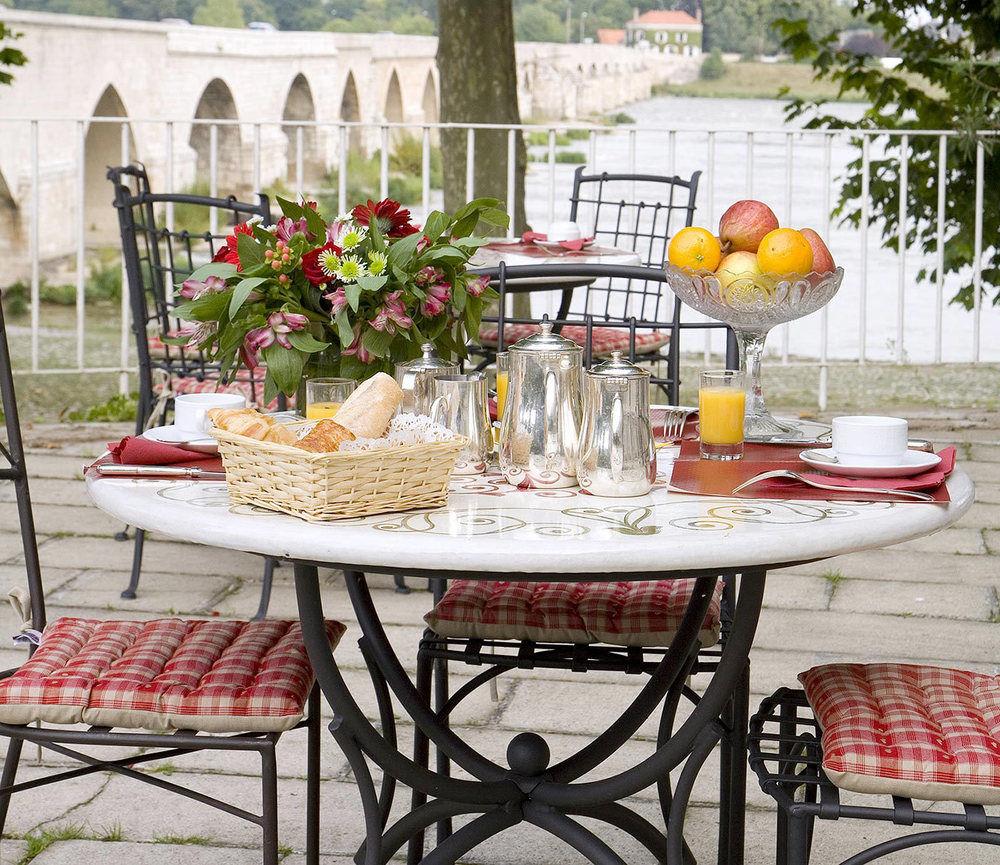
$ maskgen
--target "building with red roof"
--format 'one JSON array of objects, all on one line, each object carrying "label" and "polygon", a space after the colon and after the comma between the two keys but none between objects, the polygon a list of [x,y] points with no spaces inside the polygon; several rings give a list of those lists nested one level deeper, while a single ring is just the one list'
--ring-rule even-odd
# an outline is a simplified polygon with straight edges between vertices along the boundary
[{"label": "building with red roof", "polygon": [[649,45],[667,53],[695,56],[701,53],[703,28],[700,17],[695,17],[683,10],[651,10],[641,14],[636,9],[633,18],[625,24],[625,42],[629,45]]}]

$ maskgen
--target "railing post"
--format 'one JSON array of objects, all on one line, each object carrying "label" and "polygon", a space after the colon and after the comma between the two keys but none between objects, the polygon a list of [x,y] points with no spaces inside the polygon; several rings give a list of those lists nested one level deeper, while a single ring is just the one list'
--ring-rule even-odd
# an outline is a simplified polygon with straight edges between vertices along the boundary
[{"label": "railing post", "polygon": [[981,136],[977,136],[976,156],[975,215],[974,230],[973,297],[973,362],[980,362],[981,325],[983,232],[984,178],[985,146]]},{"label": "railing post", "polygon": [[86,270],[86,222],[85,218],[86,196],[86,128],[83,120],[76,123],[77,143],[77,167],[78,173],[76,193],[76,298],[76,361],[78,369],[83,370],[85,359],[85,292]]},{"label": "railing post", "polygon": [[859,340],[858,361],[860,365],[864,365],[866,357],[867,317],[867,286],[868,240],[870,206],[869,202],[870,186],[870,136],[862,132],[861,214],[859,228],[860,242],[861,240],[860,257],[859,330]]},{"label": "railing post", "polygon": [[942,134],[939,138],[938,156],[936,242],[935,268],[936,272],[934,362],[939,364],[942,359],[943,325],[944,254],[945,215],[947,178],[947,136]]},{"label": "railing post", "polygon": [[[127,276],[124,254],[121,255],[121,316],[119,393],[126,397],[129,392],[129,381],[128,374],[131,338],[130,329],[131,309]],[[120,144],[121,165],[127,165],[131,162],[129,125],[126,121],[121,123],[120,132],[121,139]]]},{"label": "railing post", "polygon": [[383,124],[380,131],[381,135],[380,158],[380,198],[383,199],[387,198],[389,194],[389,127]]},{"label": "railing post", "polygon": [[422,198],[422,207],[425,221],[431,209],[430,202],[431,174],[431,138],[429,126],[424,126],[422,132],[421,190]]},{"label": "railing post", "polygon": [[465,187],[467,200],[473,200],[475,196],[475,128],[470,126],[467,130],[466,135],[466,178]]},{"label": "railing post", "polygon": [[30,311],[31,321],[31,372],[39,372],[40,285],[40,200],[39,137],[39,121],[35,120],[30,123],[31,197],[31,215],[29,229],[29,238],[31,261],[31,307]]},{"label": "railing post", "polygon": [[905,334],[905,301],[908,205],[908,183],[909,135],[903,134],[900,140],[900,164],[898,202],[898,268],[896,360],[897,364],[902,364],[905,356],[904,338]]},{"label": "railing post", "polygon": [[506,207],[509,218],[507,233],[507,237],[512,240],[515,236],[516,186],[516,130],[512,128],[508,130],[507,149]]}]

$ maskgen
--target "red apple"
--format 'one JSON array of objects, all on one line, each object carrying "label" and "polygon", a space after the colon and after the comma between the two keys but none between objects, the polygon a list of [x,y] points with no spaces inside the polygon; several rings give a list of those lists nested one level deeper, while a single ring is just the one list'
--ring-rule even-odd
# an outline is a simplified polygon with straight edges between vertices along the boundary
[{"label": "red apple", "polygon": [[832,272],[836,269],[836,265],[828,248],[818,233],[809,228],[804,228],[799,231],[809,244],[813,252],[813,272],[820,274],[824,274]]},{"label": "red apple", "polygon": [[765,235],[779,227],[779,222],[772,209],[762,202],[754,200],[741,200],[730,206],[723,215],[720,221],[719,236],[725,251],[744,251],[756,253],[761,240]]}]

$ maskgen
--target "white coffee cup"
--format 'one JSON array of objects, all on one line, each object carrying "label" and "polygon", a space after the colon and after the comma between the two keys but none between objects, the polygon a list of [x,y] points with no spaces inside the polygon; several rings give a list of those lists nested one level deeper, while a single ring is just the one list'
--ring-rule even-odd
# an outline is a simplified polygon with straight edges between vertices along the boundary
[{"label": "white coffee cup", "polygon": [[908,424],[905,419],[879,416],[845,416],[832,419],[832,448],[840,462],[851,465],[866,466],[888,466],[900,464],[906,455],[908,439]]},{"label": "white coffee cup", "polygon": [[174,401],[174,424],[178,430],[195,435],[203,435],[212,424],[207,415],[208,411],[215,408],[237,409],[246,407],[246,398],[240,393],[202,393],[200,394],[185,394],[176,397]]},{"label": "white coffee cup", "polygon": [[546,239],[551,242],[573,241],[581,239],[582,235],[579,225],[571,221],[555,221],[550,224],[546,235]]}]

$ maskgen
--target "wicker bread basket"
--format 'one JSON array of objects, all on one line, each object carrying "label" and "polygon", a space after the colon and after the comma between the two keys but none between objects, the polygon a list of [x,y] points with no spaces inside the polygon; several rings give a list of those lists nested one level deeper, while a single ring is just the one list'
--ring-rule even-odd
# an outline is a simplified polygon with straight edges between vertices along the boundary
[{"label": "wicker bread basket", "polygon": [[249,504],[315,521],[324,521],[443,506],[447,500],[449,479],[464,443],[461,436],[449,441],[410,445],[389,449],[318,454],[285,445],[262,441],[214,428],[209,433],[218,441],[231,501],[235,504]]}]

